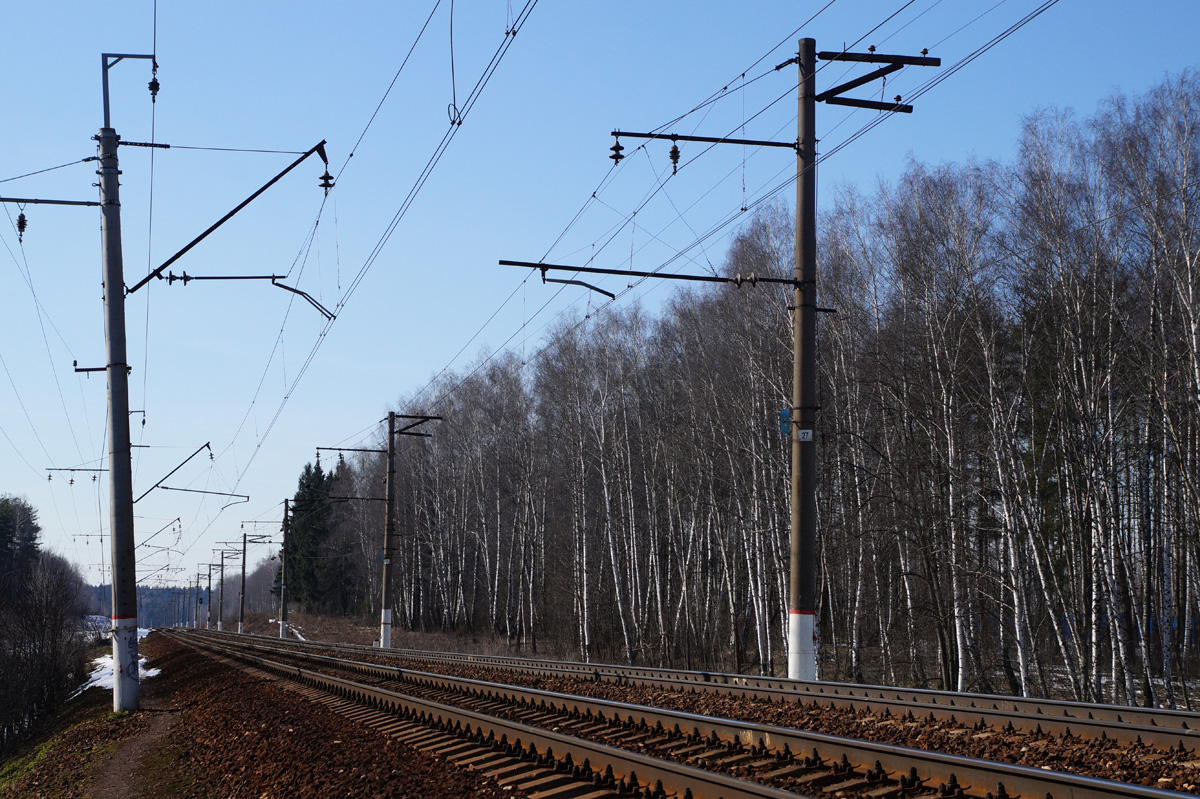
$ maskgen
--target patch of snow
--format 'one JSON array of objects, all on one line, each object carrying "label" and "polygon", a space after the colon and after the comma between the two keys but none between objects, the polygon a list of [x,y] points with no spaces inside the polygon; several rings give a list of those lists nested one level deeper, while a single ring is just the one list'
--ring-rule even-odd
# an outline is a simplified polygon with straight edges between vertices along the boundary
[{"label": "patch of snow", "polygon": [[[111,653],[95,658],[92,662],[93,668],[87,679],[76,690],[69,698],[72,699],[93,687],[109,690],[113,689],[114,680],[113,657]],[[161,673],[161,669],[146,667],[147,659],[139,655],[139,680],[155,677]],[[148,629],[138,628],[138,639],[144,638],[151,630]]]}]

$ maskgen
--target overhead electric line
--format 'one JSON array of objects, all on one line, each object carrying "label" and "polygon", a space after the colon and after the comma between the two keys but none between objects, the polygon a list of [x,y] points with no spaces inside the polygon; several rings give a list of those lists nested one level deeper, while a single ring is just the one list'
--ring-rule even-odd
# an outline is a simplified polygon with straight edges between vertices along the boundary
[{"label": "overhead electric line", "polygon": [[[497,308],[486,321],[459,351],[415,396],[420,396],[444,374],[487,326],[512,299],[528,279],[527,275],[517,287]],[[794,40],[796,35],[837,1],[831,0],[776,45],[761,56],[741,73],[740,77],[744,79],[746,74],[771,57],[772,53]],[[614,163],[597,188],[592,192],[579,210],[551,245],[543,257],[543,261],[581,217],[591,203],[598,199],[598,194],[606,183],[611,178],[618,163]],[[688,116],[710,105],[720,99],[732,84],[731,81],[690,110],[651,130],[655,133],[659,133],[676,124]],[[664,180],[656,180],[655,185],[633,213],[625,217],[627,223],[631,223],[636,214],[663,188]],[[745,124],[763,114],[770,108],[795,92],[796,87],[789,87],[788,90],[748,119],[744,118],[738,128],[744,128]],[[873,32],[881,27],[912,4],[916,0],[909,0],[901,7],[856,40],[855,44],[859,43]],[[588,259],[589,263],[609,245],[623,230],[624,225],[620,225],[609,231],[608,237],[598,251],[594,250],[592,256]],[[778,71],[777,66],[744,83],[743,87]],[[690,163],[706,153],[710,147],[685,163]],[[515,333],[505,342],[505,346],[515,337]],[[547,306],[543,305],[533,318]],[[559,296],[557,291],[550,300]],[[521,329],[527,325],[529,320],[526,320]],[[696,240],[701,242],[709,236]]]},{"label": "overhead electric line", "polygon": [[[410,191],[410,197],[406,197],[397,216],[385,231],[376,247],[369,256],[363,267],[352,282],[338,305],[339,308],[348,300],[350,295],[355,291],[362,278],[378,256],[379,251],[395,229],[395,225],[398,223],[399,219],[407,209],[412,194]],[[276,422],[291,393],[295,389],[315,354],[323,341],[324,336],[328,334],[330,324],[327,323],[318,336],[318,339],[308,357],[302,366],[300,372],[291,383],[289,389],[270,424],[260,439],[250,460],[251,463]],[[678,259],[684,253],[714,236],[742,215],[740,213],[730,215],[717,223],[703,234],[699,236],[690,244],[670,259],[669,258],[668,263]],[[786,188],[794,183],[795,177],[793,176],[770,188],[766,193],[759,197],[754,201],[747,203],[747,210],[752,210],[763,203],[768,201]],[[559,236],[551,246],[548,252],[554,248],[571,228],[575,226],[591,204],[596,198],[596,191],[585,200],[585,201],[579,210],[568,224],[567,228]],[[822,156],[820,160],[823,161],[828,157],[856,140],[876,125],[879,121],[872,121],[854,134],[847,140],[839,145],[835,150]],[[502,308],[510,302],[516,294],[516,291],[524,284],[523,280],[517,287],[500,305],[492,314],[488,319],[471,338],[471,342],[475,340],[496,316]],[[438,379],[450,369],[454,362],[470,345],[470,340],[459,352],[455,357],[450,360],[446,365],[431,382],[416,395],[419,396],[423,393],[431,386],[435,384]],[[415,190],[419,190],[424,181],[427,177],[427,172],[423,172],[414,186]],[[430,163],[436,164],[436,159],[440,157],[440,152],[445,151],[440,143]],[[528,319],[508,340],[509,343],[523,330],[527,328],[528,324]],[[250,463],[248,463],[241,472],[235,485],[239,484],[250,467]],[[472,374],[495,357],[498,351],[488,358],[473,371]],[[610,169],[602,182],[602,186],[611,178],[613,171]],[[544,348],[533,355],[530,361],[539,356],[544,350]],[[912,4],[910,2],[901,7],[900,11]],[[1058,0],[1053,0],[1045,6],[1047,8]],[[956,69],[961,67],[951,68],[949,74],[953,74]],[[833,3],[829,3],[820,10],[823,11]],[[940,82],[940,80],[931,83],[930,88]],[[619,296],[624,296],[628,290],[621,292]],[[435,401],[435,405],[441,401],[442,397]],[[686,114],[675,119],[675,121],[683,118]],[[860,42],[869,33],[859,39]],[[897,10],[890,18],[894,18]],[[536,312],[532,318],[537,318]],[[879,29],[877,25],[873,30]],[[702,108],[704,104],[696,108]],[[927,13],[929,9],[922,13]],[[935,3],[931,8],[938,4]],[[365,137],[366,129],[363,134]],[[377,107],[376,113],[379,111]],[[372,120],[375,118],[373,114]],[[916,99],[915,96],[911,99]],[[556,291],[555,296],[558,296]]]},{"label": "overhead electric line", "polygon": [[[1058,0],[1048,0],[985,44],[974,51],[920,87],[918,91],[908,96],[911,101],[921,96],[975,59],[995,46],[1058,2]],[[713,225],[705,232],[665,261],[659,268],[661,270],[685,255],[689,251],[699,246],[729,226],[746,212],[751,211],[772,199],[795,183],[796,175],[792,173],[753,201],[741,212],[728,214]],[[453,385],[432,401],[432,407],[436,408],[440,405],[445,396],[449,395],[488,364],[510,344],[516,336],[521,334],[534,319],[561,293],[562,289],[559,289],[528,319],[499,347]],[[865,124],[861,128],[837,145],[830,151],[819,156],[817,163],[821,163],[856,141],[892,114],[881,114]],[[588,198],[563,231],[554,242],[543,258],[548,257],[549,253],[578,221],[585,211],[593,202],[598,200],[598,188]],[[689,111],[654,129],[656,133],[680,121],[690,114],[712,103],[724,92],[723,88]],[[469,342],[413,397],[419,397],[431,388],[447,372],[466,349]],[[943,43],[977,22],[1007,0],[1002,0],[940,40],[937,44]],[[908,1],[899,9],[854,42],[858,45],[868,36],[913,3]],[[747,71],[768,58],[770,54],[788,42],[795,32],[757,61]],[[489,323],[515,295],[515,289],[489,317]],[[616,300],[604,303],[605,307],[625,296],[632,288],[641,284],[641,279],[625,290],[617,293]],[[542,347],[525,359],[526,364],[534,362],[545,352],[546,347]],[[621,225],[617,230],[606,233],[605,246],[620,233]],[[470,342],[476,340],[486,326],[487,322],[470,338]],[[938,0],[916,17],[922,16],[942,1]],[[611,179],[613,171],[611,167],[601,184]],[[577,322],[575,328],[588,321],[586,317]],[[818,11],[818,15],[830,6],[832,1]],[[518,285],[518,290],[528,279],[528,275]],[[638,205],[638,211],[645,207],[645,201]],[[637,211],[625,218],[631,220]],[[790,88],[787,94],[791,94],[796,89]],[[780,170],[780,175],[787,170]],[[588,258],[589,264],[593,258]]]},{"label": "overhead electric line", "polygon": [[[449,127],[381,236],[333,309],[333,314],[338,314],[355,292],[393,234],[484,90],[519,32],[537,5],[538,0],[528,0],[488,63],[465,101],[459,117]],[[336,319],[331,317],[322,327],[313,346],[286,391],[279,405],[233,485],[235,491],[249,470],[280,417],[290,398],[305,375]],[[395,78],[369,120],[355,147],[361,142],[395,82]],[[186,553],[208,528],[206,527],[184,551]],[[422,34],[430,22],[427,18]]]},{"label": "overhead electric line", "polygon": [[94,156],[69,162],[56,166],[46,168],[4,179],[0,179],[0,183],[5,183],[29,177],[72,166],[96,160]]}]

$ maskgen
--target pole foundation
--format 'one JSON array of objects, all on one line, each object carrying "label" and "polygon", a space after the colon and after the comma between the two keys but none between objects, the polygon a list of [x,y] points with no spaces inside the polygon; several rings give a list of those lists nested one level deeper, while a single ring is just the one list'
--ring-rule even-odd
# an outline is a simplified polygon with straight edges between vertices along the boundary
[{"label": "pole foundation", "polygon": [[382,612],[382,617],[380,629],[380,644],[381,648],[391,648],[392,616],[392,609],[384,609]]},{"label": "pole foundation", "polygon": [[788,679],[816,681],[815,665],[816,657],[815,614],[795,610],[789,612],[788,641]]},{"label": "pole foundation", "polygon": [[137,630],[137,616],[130,618],[113,618],[112,638],[114,671],[113,700],[114,711],[137,709],[139,704],[139,660]]}]

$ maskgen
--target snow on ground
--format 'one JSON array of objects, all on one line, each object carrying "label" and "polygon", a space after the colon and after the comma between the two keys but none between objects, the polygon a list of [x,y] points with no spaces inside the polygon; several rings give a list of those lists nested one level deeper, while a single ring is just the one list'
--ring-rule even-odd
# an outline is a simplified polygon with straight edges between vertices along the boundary
[{"label": "snow on ground", "polygon": [[[96,687],[108,690],[112,690],[114,682],[113,665],[113,655],[109,653],[93,660],[93,669],[84,683],[78,687],[76,691],[70,698],[74,698],[90,688]],[[147,668],[147,659],[139,656],[139,680],[156,676],[161,673],[161,669]],[[138,639],[145,637],[151,631],[148,629],[138,628]]]}]

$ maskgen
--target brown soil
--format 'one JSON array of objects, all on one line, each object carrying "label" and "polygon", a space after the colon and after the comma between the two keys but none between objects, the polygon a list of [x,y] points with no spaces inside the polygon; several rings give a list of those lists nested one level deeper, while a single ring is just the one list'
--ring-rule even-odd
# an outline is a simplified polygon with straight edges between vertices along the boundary
[{"label": "brown soil", "polygon": [[95,776],[110,760],[113,753],[118,747],[137,736],[145,728],[146,716],[135,714],[116,716],[112,713],[111,690],[91,689],[69,703],[56,719],[48,725],[40,740],[0,765],[0,799],[39,799],[51,797],[58,799],[83,799],[97,795],[94,791]]},{"label": "brown soil", "polygon": [[0,777],[0,799],[80,798],[121,796],[125,799],[184,799],[348,797],[476,797],[483,799],[514,796],[492,781],[464,772],[305,700],[268,678],[248,675],[153,633],[141,642],[141,650],[162,674],[142,681],[141,710],[122,716],[111,715],[111,691],[92,688],[76,699],[56,723],[45,741],[9,762],[25,766],[16,776]]}]

